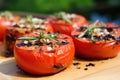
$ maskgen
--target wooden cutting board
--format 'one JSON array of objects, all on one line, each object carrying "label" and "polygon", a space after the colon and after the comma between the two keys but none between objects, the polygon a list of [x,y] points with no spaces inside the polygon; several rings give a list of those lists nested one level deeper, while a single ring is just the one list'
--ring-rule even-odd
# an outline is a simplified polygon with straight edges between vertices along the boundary
[{"label": "wooden cutting board", "polygon": [[[79,65],[75,65],[71,64],[68,68],[56,74],[47,76],[35,76],[29,75],[25,73],[23,73],[17,68],[16,63],[14,57],[6,58],[3,56],[3,51],[1,51],[5,48],[4,47],[0,47],[0,80],[120,80],[120,55],[119,55],[116,57],[111,59],[95,61],[89,61],[80,59],[76,59],[72,62],[76,64],[79,63]],[[86,67],[87,63],[88,64],[91,63],[95,65],[96,66],[92,66]],[[87,70],[84,69],[88,68],[87,69]]]}]

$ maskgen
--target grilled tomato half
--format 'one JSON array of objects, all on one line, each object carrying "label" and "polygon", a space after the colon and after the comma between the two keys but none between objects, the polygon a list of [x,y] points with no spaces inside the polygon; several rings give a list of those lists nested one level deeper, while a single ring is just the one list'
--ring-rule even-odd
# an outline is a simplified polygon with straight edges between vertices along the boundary
[{"label": "grilled tomato half", "polygon": [[35,31],[42,31],[49,32],[53,32],[53,28],[51,26],[46,20],[34,17],[31,16],[31,15],[27,15],[29,16],[23,17],[17,22],[14,22],[10,27],[6,29],[4,42],[6,50],[5,55],[6,56],[14,55],[13,54],[13,49],[16,39],[21,36],[27,33],[29,33]]},{"label": "grilled tomato half", "polygon": [[32,32],[34,33],[27,34],[23,36],[18,38],[16,41],[14,49],[14,55],[17,63],[20,68],[24,71],[32,74],[39,75],[44,75],[53,74],[58,72],[64,69],[70,65],[71,64],[74,57],[74,52],[75,52],[74,48],[74,44],[72,38],[64,34],[57,33],[53,33],[37,32]]},{"label": "grilled tomato half", "polygon": [[74,41],[76,50],[76,54],[81,57],[88,59],[102,59],[111,58],[117,56],[117,55],[120,51],[120,27],[118,25],[111,23],[105,23],[96,21],[96,22],[90,24],[85,26],[81,26],[80,28],[73,31],[72,34]]},{"label": "grilled tomato half", "polygon": [[50,22],[50,23],[53,27],[54,31],[57,32],[57,31],[68,35],[71,35],[71,32],[75,29],[73,28],[77,28],[82,25],[86,23],[87,23],[87,21],[85,17],[81,15],[75,14],[73,14],[62,12],[58,13],[56,13],[56,14],[48,18]]}]

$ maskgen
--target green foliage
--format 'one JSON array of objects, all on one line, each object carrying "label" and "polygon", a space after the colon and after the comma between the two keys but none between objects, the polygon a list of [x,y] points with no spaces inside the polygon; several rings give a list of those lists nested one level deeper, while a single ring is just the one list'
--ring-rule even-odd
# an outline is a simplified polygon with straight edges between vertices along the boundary
[{"label": "green foliage", "polygon": [[62,11],[69,10],[70,6],[69,7],[70,1],[68,0],[46,0],[48,1],[42,0],[35,0],[35,5],[36,3],[37,8],[41,13],[41,11],[44,12],[51,12]]},{"label": "green foliage", "polygon": [[94,6],[94,1],[92,0],[11,0],[7,2],[7,0],[6,0],[5,4],[4,8],[5,6],[5,9],[9,10],[20,11],[37,12],[46,13],[52,13],[62,11],[70,11],[70,10],[75,8],[78,7],[76,8],[85,7],[90,7]]},{"label": "green foliage", "polygon": [[97,8],[93,6],[99,6],[103,5],[104,7],[104,4],[109,5],[118,5],[120,4],[120,0],[103,0],[105,1],[99,0],[4,0],[4,3],[2,4],[3,6],[2,5],[3,10],[7,10],[18,11],[34,12],[45,13],[53,13],[62,11],[71,12],[81,12],[81,10],[85,12],[87,12],[88,9]]},{"label": "green foliage", "polygon": [[120,0],[109,0],[109,2],[107,2],[111,5],[113,5],[120,4]]},{"label": "green foliage", "polygon": [[74,6],[78,8],[81,7],[88,8],[89,7],[93,7],[95,4],[94,0],[74,0],[73,2]]}]

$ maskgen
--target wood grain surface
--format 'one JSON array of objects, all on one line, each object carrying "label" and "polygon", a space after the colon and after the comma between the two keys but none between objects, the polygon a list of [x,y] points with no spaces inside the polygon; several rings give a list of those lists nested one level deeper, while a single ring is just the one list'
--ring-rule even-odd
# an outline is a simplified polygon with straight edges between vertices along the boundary
[{"label": "wood grain surface", "polygon": [[[75,58],[76,59],[72,62],[75,63],[79,63],[79,65],[75,65],[71,64],[68,68],[56,74],[45,76],[35,76],[21,72],[16,65],[16,63],[14,57],[5,58],[3,55],[4,53],[4,47],[2,46],[0,46],[0,80],[120,80],[120,55],[116,56],[115,58],[104,60],[95,61],[91,61]],[[92,66],[86,67],[87,63],[88,64],[91,63],[96,65],[94,66]],[[88,68],[87,69],[87,70],[84,69]]]}]

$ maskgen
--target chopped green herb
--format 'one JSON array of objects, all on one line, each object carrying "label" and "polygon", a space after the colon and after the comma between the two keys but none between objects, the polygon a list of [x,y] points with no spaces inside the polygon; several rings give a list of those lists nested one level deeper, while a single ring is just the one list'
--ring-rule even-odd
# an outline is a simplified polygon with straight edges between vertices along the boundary
[{"label": "chopped green herb", "polygon": [[89,25],[86,30],[79,35],[78,38],[80,38],[87,34],[88,35],[90,36],[90,40],[93,41],[95,41],[94,37],[92,36],[93,32],[94,29],[97,28],[103,28],[103,25],[97,26],[95,25],[99,22],[97,21],[94,23]]},{"label": "chopped green herb", "polygon": [[48,39],[57,40],[56,35],[57,37],[57,33],[51,34],[47,34],[43,32],[40,32],[40,36],[39,37],[35,37],[29,36],[31,37],[25,36],[21,36],[23,37],[18,38],[18,40],[25,40],[38,41],[40,39]]},{"label": "chopped green herb", "polygon": [[33,16],[31,15],[27,15],[26,17],[26,21],[30,22],[31,24],[32,22],[32,20]]},{"label": "chopped green herb", "polygon": [[19,40],[38,40],[38,38],[34,37],[23,36],[19,38],[17,39]]},{"label": "chopped green herb", "polygon": [[40,38],[46,39],[50,39],[57,40],[56,35],[57,37],[57,33],[51,34],[45,34],[44,32],[40,32]]},{"label": "chopped green herb", "polygon": [[60,17],[65,21],[69,23],[73,23],[72,22],[66,15],[68,13],[62,12],[58,12],[60,13],[56,13],[55,15]]},{"label": "chopped green herb", "polygon": [[8,11],[4,11],[6,12],[2,12],[0,15],[1,16],[7,17],[6,18],[8,21],[10,17],[14,15],[10,12]]}]

